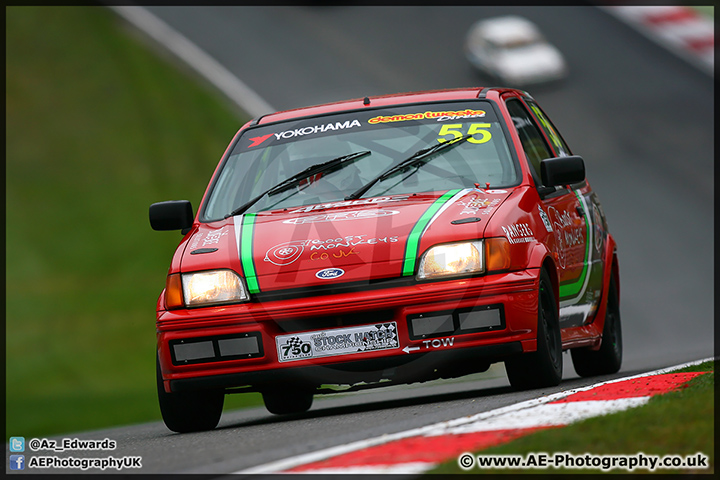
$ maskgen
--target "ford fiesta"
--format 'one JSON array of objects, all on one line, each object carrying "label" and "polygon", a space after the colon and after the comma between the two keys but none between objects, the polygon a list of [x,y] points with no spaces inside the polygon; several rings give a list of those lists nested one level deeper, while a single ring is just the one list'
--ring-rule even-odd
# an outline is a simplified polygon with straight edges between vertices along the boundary
[{"label": "ford fiesta", "polygon": [[189,201],[165,201],[150,206],[150,223],[154,230],[181,230],[184,236],[172,258],[165,286],[157,302],[157,387],[162,416],[168,428],[179,433],[213,428],[219,423],[225,393],[260,392],[268,410],[276,415],[308,411],[316,394],[454,377],[487,370],[492,363],[504,362],[510,384],[519,389],[553,386],[562,381],[562,351],[570,349],[575,371],[582,376],[612,373],[620,369],[622,353],[617,252],[600,203],[586,179],[583,157],[575,156],[546,114],[528,93],[514,89],[480,88],[412,93],[373,97],[270,114],[250,121],[239,130],[218,165],[195,216]]}]

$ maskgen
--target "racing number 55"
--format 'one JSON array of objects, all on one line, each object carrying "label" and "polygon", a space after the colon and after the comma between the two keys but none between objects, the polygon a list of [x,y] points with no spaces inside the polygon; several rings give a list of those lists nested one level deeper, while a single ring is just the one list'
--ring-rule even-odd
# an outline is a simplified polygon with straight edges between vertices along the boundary
[{"label": "racing number 55", "polygon": [[[476,144],[481,144],[491,140],[491,135],[490,131],[483,129],[491,127],[491,123],[473,123],[468,126],[467,134],[474,135],[466,141]],[[456,138],[461,138],[463,135],[462,129],[464,124],[444,124],[439,133],[439,137],[451,134]],[[438,138],[439,143],[443,143],[452,139]],[[475,138],[475,134],[482,134],[481,138]]]}]

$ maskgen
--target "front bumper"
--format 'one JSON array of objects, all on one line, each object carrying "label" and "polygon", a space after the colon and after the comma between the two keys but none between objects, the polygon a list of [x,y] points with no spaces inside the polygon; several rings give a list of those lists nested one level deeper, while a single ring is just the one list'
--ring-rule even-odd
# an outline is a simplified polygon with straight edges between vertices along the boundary
[{"label": "front bumper", "polygon": [[[277,382],[289,382],[312,386],[376,381],[382,378],[408,382],[430,378],[439,369],[463,369],[462,365],[490,363],[536,348],[538,269],[528,269],[523,271],[355,292],[234,305],[158,312],[157,327],[158,353],[166,392],[207,388],[260,387]],[[309,338],[341,331],[349,341],[354,333],[373,325],[390,325],[396,336],[379,348],[360,351],[347,349],[334,354],[315,354],[309,358],[285,356],[289,347],[279,344],[289,338]]]}]

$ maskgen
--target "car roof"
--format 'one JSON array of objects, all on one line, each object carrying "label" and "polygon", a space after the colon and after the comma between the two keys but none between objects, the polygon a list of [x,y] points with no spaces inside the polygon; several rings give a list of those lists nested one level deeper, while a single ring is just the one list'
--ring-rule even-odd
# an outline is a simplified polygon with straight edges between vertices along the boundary
[{"label": "car roof", "polygon": [[528,20],[519,16],[512,15],[482,20],[476,23],[471,29],[476,32],[483,38],[495,43],[502,44],[522,39],[533,40],[541,38],[540,33],[536,26]]},{"label": "car roof", "polygon": [[463,88],[410,92],[360,98],[276,112],[265,115],[248,122],[247,126],[250,126],[306,117],[311,117],[331,113],[406,104],[460,100],[470,100],[479,98],[496,97],[501,93],[507,91],[514,91],[526,96],[530,96],[525,92],[509,88],[493,87],[476,87],[474,88]]}]

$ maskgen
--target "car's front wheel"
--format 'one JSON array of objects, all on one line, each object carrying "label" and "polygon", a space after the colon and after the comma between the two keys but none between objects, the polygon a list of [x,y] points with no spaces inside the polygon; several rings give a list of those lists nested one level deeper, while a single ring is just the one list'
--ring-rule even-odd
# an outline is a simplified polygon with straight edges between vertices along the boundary
[{"label": "car's front wheel", "polygon": [[520,390],[553,386],[557,385],[561,382],[563,368],[562,347],[559,323],[559,314],[549,274],[543,270],[540,276],[538,306],[537,352],[523,354],[505,361],[505,367],[511,386]]},{"label": "car's front wheel", "polygon": [[268,389],[262,391],[262,396],[267,410],[271,413],[279,415],[287,414],[302,413],[310,409],[313,402],[313,394],[311,390],[296,388],[289,388],[285,389]]},{"label": "car's front wheel", "polygon": [[622,361],[622,339],[619,300],[615,279],[611,276],[608,295],[605,319],[602,336],[602,341],[600,349],[595,351],[585,348],[571,349],[571,354],[574,368],[577,374],[584,377],[616,373],[620,369]]},{"label": "car's front wheel", "polygon": [[215,428],[219,422],[222,412],[224,400],[224,392],[220,390],[206,390],[187,392],[166,393],[164,389],[159,362],[156,358],[156,366],[157,388],[159,404],[164,423],[170,430],[180,433],[208,430]]}]

